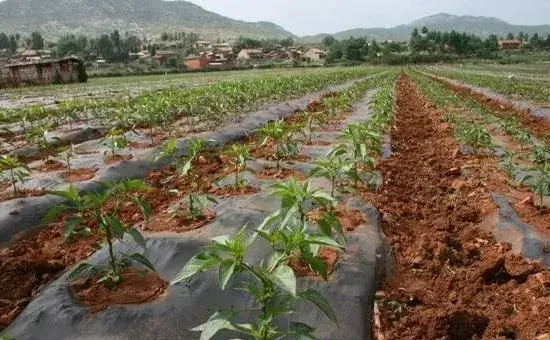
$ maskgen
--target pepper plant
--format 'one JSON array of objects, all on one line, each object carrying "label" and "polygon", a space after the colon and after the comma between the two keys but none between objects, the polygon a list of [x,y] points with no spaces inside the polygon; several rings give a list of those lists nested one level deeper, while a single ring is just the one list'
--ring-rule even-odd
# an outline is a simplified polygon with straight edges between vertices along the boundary
[{"label": "pepper plant", "polygon": [[24,183],[26,178],[30,177],[30,168],[26,164],[15,157],[6,156],[2,156],[0,159],[0,170],[8,172],[2,174],[2,179],[11,183],[13,189],[13,193],[16,194],[18,193],[17,182]]},{"label": "pepper plant", "polygon": [[110,157],[115,157],[117,154],[117,150],[123,149],[127,147],[129,143],[125,136],[124,131],[120,129],[116,128],[112,128],[107,134],[101,143],[103,145],[109,147],[110,151]]},{"label": "pepper plant", "polygon": [[285,157],[291,156],[297,153],[298,147],[292,135],[292,131],[284,121],[280,120],[267,123],[264,127],[258,130],[259,135],[263,137],[263,139],[260,146],[264,146],[270,141],[275,144],[275,152],[273,156],[276,161],[276,166],[277,170],[281,170],[280,163],[281,159]]},{"label": "pepper plant", "polygon": [[528,179],[533,179],[533,181],[530,185],[531,189],[537,196],[540,201],[540,213],[542,214],[544,210],[544,206],[543,204],[545,196],[550,196],[550,164],[542,164],[535,167],[536,168],[528,169],[538,172],[534,175],[529,174],[523,177],[520,181],[520,183]]},{"label": "pepper plant", "polygon": [[[245,237],[246,225],[234,237],[222,236],[214,238],[209,246],[205,247],[203,251],[190,260],[172,283],[175,284],[187,281],[199,273],[213,267],[218,268],[220,285],[224,291],[231,282],[239,278],[243,290],[252,296],[255,302],[254,308],[243,311],[228,310],[215,312],[205,323],[191,330],[201,333],[201,340],[210,340],[218,333],[225,330],[242,334],[257,340],[275,340],[289,337],[314,339],[314,328],[304,323],[291,322],[288,329],[281,328],[277,323],[278,319],[284,316],[294,314],[297,301],[302,300],[311,302],[325,314],[330,320],[337,323],[336,315],[329,303],[318,291],[310,289],[305,291],[299,292],[297,288],[297,280],[292,268],[288,266],[288,256],[284,253],[275,251],[265,260],[256,265],[247,260],[246,256],[259,234],[266,235],[272,235],[269,231],[264,231],[265,222],[252,235]],[[241,315],[240,320],[244,313],[251,313],[255,320],[251,323],[239,323],[235,320]]]},{"label": "pepper plant", "polygon": [[246,184],[246,180],[243,176],[245,172],[254,172],[248,165],[248,161],[253,160],[250,154],[250,146],[243,144],[233,144],[230,149],[225,154],[233,159],[231,161],[235,171],[235,188],[243,188]]},{"label": "pepper plant", "polygon": [[[43,154],[46,162],[48,161],[50,157],[54,155],[56,152],[57,147],[53,143],[48,140],[48,136],[51,129],[51,125],[39,125],[25,135],[28,142],[36,145],[41,153]],[[60,140],[59,136],[50,138],[54,141],[58,141]]]},{"label": "pepper plant", "polygon": [[346,157],[347,153],[345,146],[341,146],[336,148],[330,152],[326,158],[314,161],[315,166],[310,173],[310,177],[323,177],[327,179],[331,182],[331,196],[335,197],[335,189],[344,182],[344,177],[346,174],[350,174],[351,170],[354,169],[354,162]]},{"label": "pepper plant", "polygon": [[351,145],[350,156],[353,160],[354,168],[354,181],[356,189],[361,178],[359,177],[360,169],[367,170],[374,168],[375,159],[370,155],[376,152],[376,154],[380,153],[381,147],[381,135],[378,133],[370,129],[368,125],[364,124],[362,125],[350,125],[341,134],[340,139]]},{"label": "pepper plant", "polygon": [[481,126],[477,125],[474,123],[462,123],[458,128],[458,136],[459,140],[467,145],[472,148],[475,153],[476,153],[483,149],[493,149],[493,143],[491,135]]},{"label": "pepper plant", "polygon": [[[132,197],[132,193],[151,189],[138,180],[127,180],[114,184],[106,184],[106,189],[100,192],[85,194],[80,193],[72,185],[67,191],[53,191],[49,193],[64,199],[69,203],[56,206],[46,215],[44,222],[52,221],[60,213],[70,211],[74,213],[72,218],[66,223],[64,236],[66,240],[73,237],[93,233],[88,227],[82,227],[85,221],[85,216],[89,216],[98,226],[97,232],[99,232],[106,244],[109,256],[109,263],[106,268],[88,263],[82,263],[69,274],[69,280],[74,279],[82,275],[90,274],[99,277],[98,281],[109,287],[113,287],[121,281],[123,271],[130,261],[140,263],[150,270],[155,271],[149,260],[139,253],[125,254],[116,254],[113,243],[117,240],[123,241],[125,235],[129,235],[140,247],[145,248],[145,240],[138,230],[124,224],[121,218],[121,210],[129,201],[138,206],[143,216],[148,219],[150,209],[146,202],[136,197]],[[115,206],[111,209],[106,208],[107,202],[112,200]]]}]

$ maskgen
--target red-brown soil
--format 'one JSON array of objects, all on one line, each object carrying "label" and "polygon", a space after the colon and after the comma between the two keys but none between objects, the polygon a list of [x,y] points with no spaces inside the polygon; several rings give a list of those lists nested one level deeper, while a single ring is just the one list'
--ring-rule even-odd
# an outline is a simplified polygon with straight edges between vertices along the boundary
[{"label": "red-brown soil", "polygon": [[103,284],[98,282],[97,278],[89,278],[71,282],[71,288],[76,298],[81,304],[90,308],[94,312],[98,312],[106,309],[111,306],[148,303],[155,300],[164,293],[168,285],[168,283],[159,278],[157,274],[153,272],[127,268],[122,273],[122,281],[115,286],[114,288],[110,289]]},{"label": "red-brown soil", "polygon": [[90,180],[90,179],[94,178],[97,171],[97,169],[87,168],[76,168],[78,169],[73,169],[69,172],[65,172],[61,175],[66,181],[70,183]]},{"label": "red-brown soil", "polygon": [[[297,277],[308,277],[318,279],[322,279],[318,274],[314,272],[310,266],[302,261],[298,254],[290,259],[289,265],[293,270]],[[321,248],[318,255],[325,264],[327,264],[327,277],[329,277],[334,271],[335,266],[338,261],[339,257],[339,253],[335,250],[330,248]]]},{"label": "red-brown soil", "polygon": [[235,196],[239,196],[250,195],[254,194],[260,191],[260,188],[254,187],[248,185],[248,186],[237,188],[233,186],[226,186],[222,188],[212,188],[209,193],[216,196],[224,198]]},{"label": "red-brown soil", "polygon": [[128,161],[132,159],[133,157],[133,155],[121,155],[117,154],[113,155],[109,154],[111,155],[106,156],[104,162],[105,160],[105,164],[109,165],[117,163],[123,161]]},{"label": "red-brown soil", "polygon": [[92,254],[98,247],[99,235],[62,242],[62,236],[64,229],[64,221],[60,220],[43,229],[35,236],[19,240],[11,247],[0,250],[0,298],[0,331],[8,326],[39,291],[42,286],[54,278],[68,267]]},{"label": "red-brown soil", "polygon": [[62,170],[66,168],[65,164],[59,161],[50,159],[45,162],[40,166],[39,171],[44,172],[52,172]]},{"label": "red-brown soil", "polygon": [[202,213],[205,215],[201,218],[193,218],[185,215],[179,216],[171,216],[169,212],[164,212],[144,223],[141,228],[145,231],[152,232],[161,232],[166,231],[180,233],[200,229],[215,219],[216,215],[208,209]]},{"label": "red-brown soil", "polygon": [[[342,205],[338,205],[336,209],[336,215],[341,225],[343,230],[347,232],[352,232],[360,225],[365,222],[365,217],[363,213],[356,209],[351,209],[346,206]],[[317,221],[323,219],[323,215],[326,213],[326,209],[322,208],[310,212],[308,216],[309,220],[313,221]]]},{"label": "red-brown soil", "polygon": [[13,192],[13,188],[11,186],[7,188],[6,188],[4,192],[0,193],[0,202],[2,202],[14,199],[22,198],[35,197],[42,196],[46,194],[46,191],[41,189],[18,189],[16,193]]},{"label": "red-brown soil", "polygon": [[[259,147],[259,146],[252,149],[251,154],[256,158],[261,158],[272,161],[276,161],[275,154],[276,156],[276,144],[270,141],[269,141],[263,146]],[[310,157],[306,155],[300,153],[287,157],[282,158],[280,161],[284,161],[291,162],[291,161],[306,162],[310,160]]]},{"label": "red-brown soil", "polygon": [[304,180],[306,177],[302,174],[294,170],[286,168],[282,168],[278,170],[275,168],[268,168],[256,173],[258,178],[263,179],[284,179],[293,178],[297,180]]},{"label": "red-brown soil", "polygon": [[365,194],[383,214],[383,228],[395,256],[395,267],[392,276],[388,278],[378,296],[378,302],[381,312],[381,328],[377,337],[387,339],[531,339],[550,331],[549,271],[510,253],[510,245],[496,243],[492,235],[477,226],[496,211],[486,183],[476,176],[476,171],[460,172],[476,156],[462,156],[456,152],[458,146],[448,125],[443,123],[441,119],[444,112],[432,109],[430,104],[423,98],[407,76],[402,76],[398,83],[396,123],[391,133],[395,148],[393,157],[378,164],[384,179],[384,185],[380,192]]}]

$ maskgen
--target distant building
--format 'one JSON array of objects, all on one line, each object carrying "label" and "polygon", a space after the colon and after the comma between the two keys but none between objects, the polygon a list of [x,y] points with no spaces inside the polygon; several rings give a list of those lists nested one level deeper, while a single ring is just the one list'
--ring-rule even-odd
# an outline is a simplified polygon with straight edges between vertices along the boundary
[{"label": "distant building", "polygon": [[237,60],[259,60],[263,59],[264,55],[262,50],[256,49],[244,49],[239,52],[237,56]]},{"label": "distant building", "polygon": [[44,60],[13,63],[3,66],[0,75],[3,79],[0,80],[0,84],[9,87],[19,87],[29,85],[41,85],[59,83],[84,82],[87,80],[84,62],[76,57],[66,57],[60,59]]},{"label": "distant building", "polygon": [[499,42],[499,46],[501,50],[518,50],[522,48],[523,46],[523,42],[520,40],[502,40],[500,41]]},{"label": "distant building", "polygon": [[309,49],[304,55],[304,57],[308,58],[314,61],[316,61],[324,59],[326,55],[326,52],[323,50],[315,48],[311,48],[313,49]]},{"label": "distant building", "polygon": [[185,61],[184,63],[188,71],[196,71],[204,69],[208,67],[209,65],[208,61],[205,56],[206,55],[202,54],[198,56],[188,56]]}]

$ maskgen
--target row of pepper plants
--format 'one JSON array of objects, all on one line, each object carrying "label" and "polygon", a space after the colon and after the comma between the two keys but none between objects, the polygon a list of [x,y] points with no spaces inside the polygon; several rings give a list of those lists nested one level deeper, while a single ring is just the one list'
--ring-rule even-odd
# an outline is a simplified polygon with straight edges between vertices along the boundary
[{"label": "row of pepper plants", "polygon": [[[258,302],[254,313],[255,321],[250,324],[240,324],[233,321],[245,311],[218,311],[204,324],[194,329],[201,332],[201,339],[209,339],[224,328],[248,335],[256,339],[279,339],[283,337],[314,338],[315,328],[302,323],[291,323],[290,329],[281,329],[276,322],[278,318],[294,313],[297,300],[308,300],[326,314],[330,320],[337,322],[336,316],[327,300],[316,290],[298,291],[296,277],[289,263],[292,258],[299,257],[300,261],[308,265],[314,273],[326,279],[328,275],[328,266],[318,254],[322,246],[342,251],[346,250],[346,238],[335,212],[344,197],[337,197],[336,188],[343,193],[345,187],[354,188],[365,183],[363,174],[371,174],[374,170],[375,157],[381,153],[382,135],[393,119],[393,74],[356,83],[351,87],[323,100],[324,112],[307,112],[300,115],[302,119],[296,123],[279,122],[278,128],[291,140],[307,143],[320,127],[341,120],[340,113],[350,111],[353,103],[364,97],[366,91],[382,84],[373,102],[373,115],[367,122],[348,126],[341,134],[339,145],[332,150],[324,160],[316,161],[310,177],[325,177],[331,181],[333,188],[331,194],[315,188],[308,179],[301,183],[293,179],[285,183],[274,184],[270,189],[270,194],[281,199],[281,209],[268,216],[260,226],[245,226],[234,236],[220,236],[213,239],[212,243],[187,263],[171,284],[185,282],[206,269],[218,267],[221,289],[229,288],[230,282],[251,279],[245,289]],[[138,180],[128,180],[118,183],[106,184],[104,190],[94,193],[79,193],[73,186],[65,191],[50,192],[63,198],[68,202],[52,209],[43,220],[46,224],[64,212],[68,216],[63,237],[67,243],[99,232],[109,255],[108,264],[99,266],[81,262],[69,275],[70,280],[85,275],[95,277],[100,282],[113,289],[124,279],[124,269],[133,261],[154,272],[153,264],[140,253],[119,254],[114,244],[129,235],[141,248],[147,244],[141,233],[123,218],[122,210],[130,205],[137,206],[147,221],[153,210],[140,193],[167,189],[151,187]],[[203,175],[194,167],[208,148],[210,141],[193,140],[185,157],[178,156],[176,140],[168,140],[160,152],[158,159],[170,158],[174,170],[173,174],[163,179],[163,184],[170,183],[173,176],[185,181],[185,192],[175,187],[169,190],[179,196],[186,194],[185,210],[181,213],[195,220],[204,218],[208,205],[217,203],[215,199],[204,192],[205,188],[200,182]],[[250,170],[247,164],[252,158],[250,150],[253,146],[245,144],[233,144],[220,154],[228,159],[229,170],[235,174],[235,189],[248,184],[241,174]],[[264,239],[271,246],[271,254],[258,264],[248,262],[246,254],[258,238]],[[322,208],[325,213],[321,219],[312,222],[308,216],[312,210]],[[261,136],[274,137],[263,128],[258,131]],[[282,159],[289,153],[279,151]],[[278,143],[288,143],[279,138]]]},{"label": "row of pepper plants", "polygon": [[517,97],[524,99],[545,103],[550,102],[550,80],[540,80],[512,77],[501,75],[478,74],[466,71],[454,70],[429,69],[429,72],[447,78],[457,80],[473,85],[490,89],[498,93]]},{"label": "row of pepper plants", "polygon": [[[520,146],[520,150],[515,152],[507,149],[502,157],[502,167],[509,177],[513,185],[526,185],[535,194],[541,202],[545,196],[550,196],[550,146],[534,138],[518,119],[512,116],[503,118],[494,116],[490,109],[474,100],[466,100],[446,90],[443,84],[431,80],[423,75],[416,73],[412,75],[424,92],[438,107],[447,109],[451,107],[465,109],[473,115],[465,116],[448,112],[443,118],[453,125],[457,136],[460,141],[471,148],[476,153],[490,152],[492,155],[495,145],[492,137],[486,125],[496,126],[499,131],[504,133],[514,142]],[[519,162],[531,164],[527,167],[520,167]],[[540,203],[540,212],[543,213],[543,205]]]}]

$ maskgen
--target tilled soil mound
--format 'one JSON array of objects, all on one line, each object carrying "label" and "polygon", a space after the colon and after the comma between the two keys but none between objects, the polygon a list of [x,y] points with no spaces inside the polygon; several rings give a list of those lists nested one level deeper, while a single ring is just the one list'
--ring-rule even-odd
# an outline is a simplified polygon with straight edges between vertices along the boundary
[{"label": "tilled soil mound", "polygon": [[471,171],[460,186],[452,185],[461,174],[460,170],[473,156],[462,156],[455,151],[460,147],[454,139],[451,127],[440,119],[444,113],[433,109],[405,74],[398,82],[396,123],[391,133],[395,154],[379,166],[384,178],[384,187],[379,193],[365,194],[383,214],[383,226],[395,255],[395,270],[378,295],[378,302],[381,312],[381,328],[377,335],[379,339],[533,339],[550,333],[550,272],[511,254],[509,245],[497,243],[491,235],[477,226],[496,211],[489,190],[480,178],[467,178],[477,174]]}]

